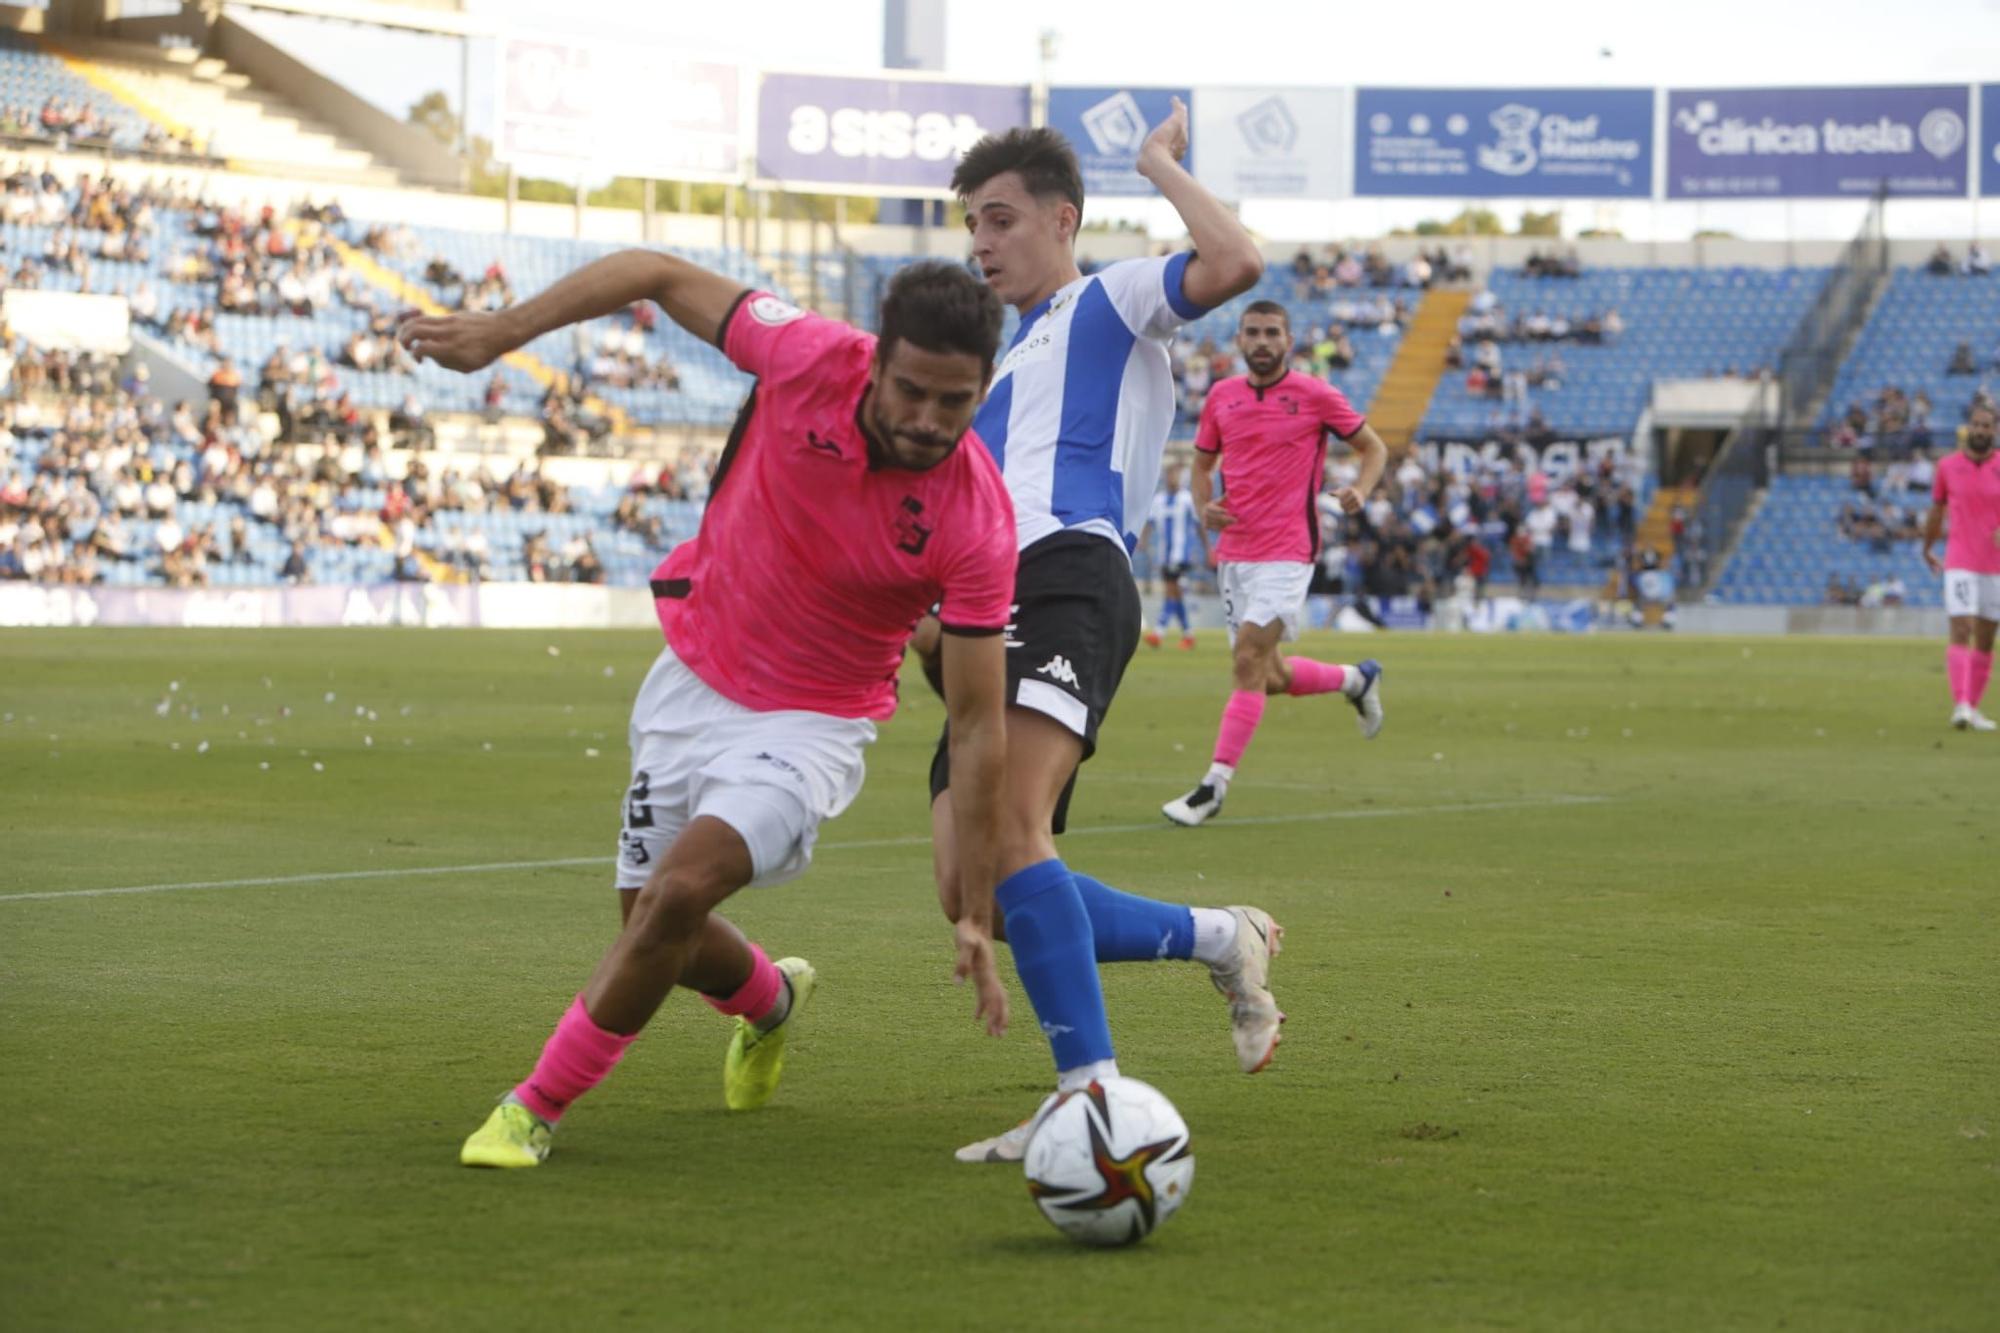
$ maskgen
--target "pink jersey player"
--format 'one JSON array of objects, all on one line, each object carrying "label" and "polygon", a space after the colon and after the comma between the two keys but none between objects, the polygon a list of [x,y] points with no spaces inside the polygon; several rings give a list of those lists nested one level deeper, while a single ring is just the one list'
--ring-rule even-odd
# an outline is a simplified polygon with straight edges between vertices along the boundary
[{"label": "pink jersey player", "polygon": [[[1995,629],[2000,626],[2000,455],[1995,448],[1996,411],[1990,404],[1980,403],[1971,408],[1963,434],[1963,447],[1937,463],[1931,507],[1926,519],[1922,554],[1933,572],[1943,575],[1944,608],[1951,624],[1946,671],[1954,703],[1950,724],[1959,730],[1990,731],[2000,727],[1978,709],[1991,675]],[[1946,554],[1941,566],[1934,552],[1941,535],[1946,537]]]},{"label": "pink jersey player", "polygon": [[[1216,383],[1204,406],[1195,443],[1194,496],[1205,523],[1218,529],[1218,584],[1232,645],[1233,688],[1222,713],[1210,769],[1191,791],[1162,805],[1163,815],[1179,825],[1195,827],[1217,815],[1272,694],[1342,696],[1354,706],[1363,738],[1374,738],[1383,726],[1381,664],[1371,658],[1352,665],[1279,654],[1281,643],[1298,638],[1320,542],[1319,506],[1329,434],[1350,442],[1363,461],[1357,485],[1337,492],[1339,507],[1348,515],[1358,514],[1386,465],[1386,446],[1339,389],[1314,377],[1286,370],[1293,346],[1288,317],[1282,305],[1260,300],[1249,305],[1240,319],[1236,342],[1250,373]],[[1212,499],[1217,468],[1222,474],[1223,496]]]},{"label": "pink jersey player", "polygon": [[[817,976],[803,958],[771,959],[715,910],[740,888],[789,880],[807,868],[818,829],[858,795],[875,720],[893,714],[902,651],[927,607],[941,606],[953,775],[966,790],[993,791],[1005,776],[1005,640],[1017,555],[1013,508],[999,470],[969,427],[993,373],[1003,312],[993,292],[958,264],[916,264],[896,275],[883,302],[880,340],[656,251],[609,255],[505,312],[410,320],[398,333],[416,355],[473,371],[542,334],[650,299],[759,380],[720,459],[700,532],[663,561],[652,582],[666,644],[640,688],[631,716],[632,780],[623,800],[616,882],[624,928],[556,1026],[534,1068],[460,1149],[470,1166],[535,1167],[547,1156],[554,1126],[571,1104],[607,1076],[673,988],[694,990],[735,1023],[724,1066],[724,1102],[735,1111],[761,1106],[776,1090],[788,1032],[810,1000]],[[967,801],[953,829],[955,861],[971,903],[956,926],[959,976],[975,982],[978,1016],[997,1034],[1007,1023],[990,930],[1000,828],[990,803]]]}]

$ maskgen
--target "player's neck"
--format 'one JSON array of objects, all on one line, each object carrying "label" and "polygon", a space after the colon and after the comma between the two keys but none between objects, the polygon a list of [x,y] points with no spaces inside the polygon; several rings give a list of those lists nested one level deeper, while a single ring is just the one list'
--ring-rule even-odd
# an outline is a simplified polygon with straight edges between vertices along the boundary
[{"label": "player's neck", "polygon": [[1081,277],[1081,272],[1073,257],[1067,257],[1047,282],[1037,288],[1031,296],[1016,303],[1016,309],[1021,316],[1025,317],[1052,298],[1055,293]]},{"label": "player's neck", "polygon": [[1289,373],[1289,367],[1281,365],[1267,377],[1261,377],[1254,371],[1247,372],[1246,377],[1250,386],[1260,390],[1270,388],[1286,377]]}]

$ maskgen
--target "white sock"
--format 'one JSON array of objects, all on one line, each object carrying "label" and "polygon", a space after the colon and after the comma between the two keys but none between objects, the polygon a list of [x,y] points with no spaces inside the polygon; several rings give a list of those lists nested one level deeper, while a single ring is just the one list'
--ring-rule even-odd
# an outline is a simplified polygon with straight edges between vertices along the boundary
[{"label": "white sock", "polygon": [[1193,960],[1213,965],[1227,959],[1233,946],[1238,928],[1238,918],[1225,909],[1195,907],[1190,909],[1193,918],[1194,940],[1192,951]]},{"label": "white sock", "polygon": [[1225,790],[1235,775],[1235,766],[1216,761],[1211,766],[1204,778],[1203,782],[1214,787],[1219,794]]},{"label": "white sock", "polygon": [[1105,1059],[1058,1072],[1058,1092],[1077,1091],[1087,1087],[1092,1081],[1119,1076],[1115,1059]]},{"label": "white sock", "polygon": [[1357,666],[1348,664],[1340,664],[1344,674],[1340,692],[1350,699],[1359,697],[1366,685],[1366,679]]}]

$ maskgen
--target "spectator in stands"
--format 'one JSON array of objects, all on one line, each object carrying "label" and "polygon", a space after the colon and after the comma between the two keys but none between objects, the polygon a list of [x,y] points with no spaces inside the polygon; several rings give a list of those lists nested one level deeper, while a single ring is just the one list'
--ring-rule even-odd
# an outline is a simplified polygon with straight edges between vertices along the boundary
[{"label": "spectator in stands", "polygon": [[1935,276],[1951,276],[1955,270],[1955,264],[1948,246],[1941,240],[1926,263],[1926,271]]},{"label": "spectator in stands", "polygon": [[1969,244],[1963,270],[1967,276],[1985,276],[1990,273],[1991,266],[1987,253],[1978,241],[1974,240]]},{"label": "spectator in stands", "polygon": [[1956,346],[1946,371],[1948,375],[1971,375],[1979,373],[1973,349],[1969,341],[1962,340]]},{"label": "spectator in stands", "polygon": [[1525,524],[1517,525],[1508,539],[1508,549],[1522,598],[1532,601],[1539,586],[1537,563],[1537,550],[1534,538]]},{"label": "spectator in stands", "polygon": [[280,570],[280,579],[285,583],[295,585],[307,584],[313,581],[305,550],[304,542],[300,540],[293,540],[287,557]]}]

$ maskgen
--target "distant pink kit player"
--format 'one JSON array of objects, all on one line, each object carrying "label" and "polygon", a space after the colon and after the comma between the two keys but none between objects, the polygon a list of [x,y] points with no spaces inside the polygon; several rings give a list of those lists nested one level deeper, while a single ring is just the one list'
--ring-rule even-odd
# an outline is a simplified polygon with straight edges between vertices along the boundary
[{"label": "distant pink kit player", "polygon": [[662,253],[630,250],[586,266],[527,303],[496,313],[410,321],[399,333],[413,353],[470,372],[544,333],[652,298],[681,326],[716,345],[758,382],[728,438],[698,535],[669,554],[652,581],[666,644],[640,690],[631,717],[632,780],[624,802],[617,877],[624,928],[550,1036],[536,1065],[460,1150],[466,1166],[534,1167],[547,1157],[553,1127],[576,1099],[606,1077],[675,986],[694,990],[737,1023],[724,1061],[724,1103],[736,1111],[762,1106],[776,1088],[787,1038],[811,996],[817,974],[802,958],[771,959],[715,910],[741,887],[781,883],[807,868],[819,825],[841,813],[860,791],[875,722],[895,712],[897,672],[912,629],[929,606],[938,605],[951,729],[949,762],[960,792],[954,846],[967,905],[955,924],[959,975],[975,982],[978,1014],[997,1035],[1007,1020],[991,942],[1000,784],[1005,754],[1005,630],[1013,598],[1016,521],[1002,475],[969,427],[993,373],[1003,312],[996,296],[959,264],[919,264],[897,274],[884,301],[880,340]]},{"label": "distant pink kit player", "polygon": [[[1938,462],[1924,533],[1923,556],[1931,571],[1944,577],[1944,606],[1951,625],[1946,668],[1954,706],[1949,723],[1956,729],[1986,732],[2000,726],[1978,709],[1991,675],[1996,625],[2000,623],[2000,458],[1995,455],[1996,410],[1983,402],[1973,408],[1961,433],[1961,449]],[[1946,554],[1941,564],[1933,551],[1947,525]]]},{"label": "distant pink kit player", "polygon": [[[1168,820],[1194,827],[1217,814],[1272,694],[1339,695],[1354,705],[1363,737],[1373,739],[1383,724],[1379,663],[1370,658],[1354,666],[1279,655],[1280,643],[1297,639],[1320,539],[1318,505],[1330,435],[1347,443],[1363,457],[1357,484],[1337,492],[1344,513],[1359,513],[1388,460],[1386,446],[1339,389],[1313,376],[1288,370],[1293,340],[1286,310],[1274,301],[1257,301],[1244,310],[1236,340],[1249,372],[1214,385],[1204,406],[1195,443],[1194,498],[1206,525],[1221,532],[1215,547],[1225,615],[1232,639],[1234,689],[1223,711],[1210,769],[1193,790],[1161,807]],[[1218,469],[1223,480],[1223,498],[1215,500],[1212,487]]]}]

